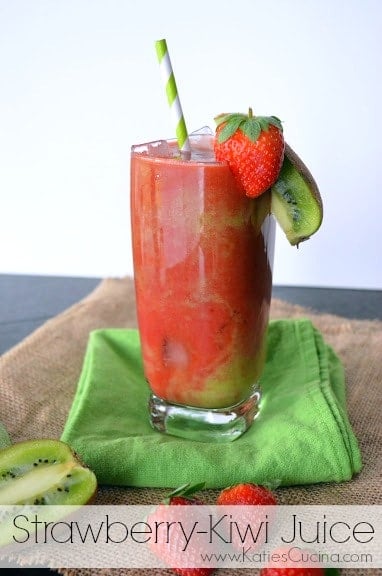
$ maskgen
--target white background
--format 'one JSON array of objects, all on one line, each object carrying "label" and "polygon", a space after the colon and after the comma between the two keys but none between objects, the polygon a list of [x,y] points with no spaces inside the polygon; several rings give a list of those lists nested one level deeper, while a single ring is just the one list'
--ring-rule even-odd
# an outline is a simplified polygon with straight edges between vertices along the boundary
[{"label": "white background", "polygon": [[132,274],[131,247],[129,228],[129,153],[131,144],[174,135],[154,50],[154,40],[166,37],[189,130],[213,123],[213,117],[223,111],[246,111],[250,105],[257,114],[275,114],[283,120],[285,137],[312,171],[320,187],[325,205],[325,218],[321,231],[297,250],[289,246],[282,233],[278,232],[274,280],[276,284],[382,288],[381,246],[382,242],[381,80],[382,4],[379,0],[199,0],[186,2],[161,0],[0,0],[0,273],[25,273],[103,277]]}]

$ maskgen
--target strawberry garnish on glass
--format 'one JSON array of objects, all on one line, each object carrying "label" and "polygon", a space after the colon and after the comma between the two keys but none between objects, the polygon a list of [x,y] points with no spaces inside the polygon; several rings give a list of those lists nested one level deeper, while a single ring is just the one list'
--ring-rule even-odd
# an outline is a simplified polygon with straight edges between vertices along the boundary
[{"label": "strawberry garnish on glass", "polygon": [[285,144],[281,122],[276,116],[254,116],[251,107],[247,115],[239,113],[227,114],[221,114],[215,118],[216,126],[216,136],[214,146],[216,159],[227,163],[247,196],[255,198],[269,189],[277,180],[283,161]]}]

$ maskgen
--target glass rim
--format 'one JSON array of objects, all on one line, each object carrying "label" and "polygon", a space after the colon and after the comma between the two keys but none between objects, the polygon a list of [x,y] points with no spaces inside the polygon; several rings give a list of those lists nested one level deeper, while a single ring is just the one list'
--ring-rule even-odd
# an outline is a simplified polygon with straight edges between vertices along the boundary
[{"label": "glass rim", "polygon": [[[217,161],[215,157],[211,158],[193,157],[187,159],[183,157],[179,148],[177,138],[172,138],[153,140],[131,145],[130,151],[132,156],[136,155],[157,161],[176,160],[180,162],[184,161],[186,163],[193,164],[223,165],[227,163]],[[209,133],[192,133],[189,137],[192,150],[198,153],[209,152],[213,152],[213,145],[214,135]],[[169,155],[164,152],[160,154],[160,147],[164,145],[169,146],[173,154]],[[148,155],[148,150],[149,146],[158,148],[158,154]]]}]

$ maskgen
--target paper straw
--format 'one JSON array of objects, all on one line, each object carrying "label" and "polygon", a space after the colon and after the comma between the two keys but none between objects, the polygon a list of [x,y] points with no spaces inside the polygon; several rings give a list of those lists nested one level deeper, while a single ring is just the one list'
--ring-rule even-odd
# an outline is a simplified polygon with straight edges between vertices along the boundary
[{"label": "paper straw", "polygon": [[191,151],[190,143],[186,126],[179,97],[175,79],[168,51],[166,39],[162,39],[155,42],[155,45],[163,81],[166,91],[168,103],[170,107],[171,114],[176,132],[176,136],[180,152],[186,157],[190,155]]}]

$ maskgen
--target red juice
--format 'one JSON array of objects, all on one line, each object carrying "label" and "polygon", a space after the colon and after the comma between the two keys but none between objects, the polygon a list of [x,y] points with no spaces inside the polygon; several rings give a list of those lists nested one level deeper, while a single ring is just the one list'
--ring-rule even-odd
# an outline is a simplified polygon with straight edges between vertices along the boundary
[{"label": "red juice", "polygon": [[165,404],[217,411],[246,403],[255,393],[265,360],[265,343],[271,295],[274,236],[274,222],[270,212],[270,195],[266,193],[256,200],[247,198],[226,164],[216,162],[212,153],[212,136],[199,136],[196,143],[191,137],[194,152],[190,160],[181,160],[174,143],[163,143],[133,147],[131,161],[131,210],[134,266],[138,321],[145,375],[154,397]]}]

